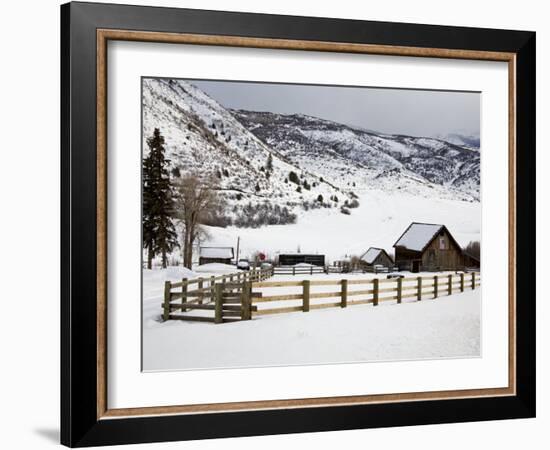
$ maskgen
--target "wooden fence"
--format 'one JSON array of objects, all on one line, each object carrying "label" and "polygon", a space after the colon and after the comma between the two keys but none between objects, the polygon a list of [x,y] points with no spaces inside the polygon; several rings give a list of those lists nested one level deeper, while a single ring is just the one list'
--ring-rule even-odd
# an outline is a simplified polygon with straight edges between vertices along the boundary
[{"label": "wooden fence", "polygon": [[277,266],[273,268],[273,274],[276,275],[307,275],[307,274],[311,275],[321,273],[326,273],[325,267],[321,266],[316,266],[312,265],[310,266]]},{"label": "wooden fence", "polygon": [[[254,308],[246,304],[242,307],[243,301],[246,303],[246,296],[250,297],[252,282],[262,282],[273,275],[273,268],[266,269],[254,269],[216,276],[188,279],[184,278],[178,282],[166,281],[164,287],[164,299],[162,304],[164,320],[179,320],[202,321],[219,323],[250,318],[249,311]],[[203,311],[203,315],[196,315],[180,314],[196,310]]]},{"label": "wooden fence", "polygon": [[[251,312],[251,317],[263,315],[302,311],[307,312],[312,310],[336,307],[344,308],[351,305],[370,304],[377,306],[380,302],[393,301],[400,303],[405,299],[413,298],[419,301],[429,298],[436,298],[442,295],[451,295],[457,292],[463,292],[467,289],[474,289],[481,285],[481,277],[479,273],[439,274],[431,276],[425,276],[402,278],[378,279],[379,278],[358,280],[353,279],[331,280],[276,281],[256,282],[252,283],[251,300],[251,306],[257,306],[267,302],[284,302],[288,301],[301,302],[301,305],[267,308],[254,308]],[[300,292],[275,295],[273,291],[266,295],[257,289],[267,289],[272,290],[293,288]],[[315,292],[315,287],[327,287],[336,286],[337,290],[326,292]],[[338,298],[338,302],[316,303],[316,300]]]},{"label": "wooden fence", "polygon": [[370,266],[356,267],[352,268],[348,267],[347,268],[339,266],[326,266],[326,273],[388,273],[394,271],[398,271],[398,267],[376,266]]}]

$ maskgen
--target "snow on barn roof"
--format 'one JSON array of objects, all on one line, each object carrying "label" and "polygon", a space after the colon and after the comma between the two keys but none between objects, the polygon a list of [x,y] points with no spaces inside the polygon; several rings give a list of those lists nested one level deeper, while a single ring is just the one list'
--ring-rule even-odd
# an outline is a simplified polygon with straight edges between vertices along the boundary
[{"label": "snow on barn roof", "polygon": [[379,248],[375,248],[371,247],[360,257],[360,261],[361,260],[368,264],[372,264],[374,261],[383,250]]},{"label": "snow on barn roof", "polygon": [[205,258],[231,259],[234,256],[232,247],[200,247],[200,257]]},{"label": "snow on barn roof", "polygon": [[419,223],[413,222],[407,229],[394,245],[394,247],[403,247],[409,250],[416,251],[422,251],[432,240],[445,225],[435,224]]}]

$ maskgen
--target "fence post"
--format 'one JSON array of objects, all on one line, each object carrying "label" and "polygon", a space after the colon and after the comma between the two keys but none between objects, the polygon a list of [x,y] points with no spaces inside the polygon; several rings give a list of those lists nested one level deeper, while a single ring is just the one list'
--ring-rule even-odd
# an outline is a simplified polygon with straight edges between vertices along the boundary
[{"label": "fence post", "polygon": [[342,309],[347,307],[347,302],[348,284],[348,280],[346,279],[342,279],[341,282],[341,305]]},{"label": "fence post", "polygon": [[310,275],[314,274],[313,273],[313,266],[310,266]]},{"label": "fence post", "polygon": [[203,300],[204,296],[203,289],[204,284],[203,283],[203,279],[201,276],[198,281],[198,291],[199,289],[198,298],[198,304],[203,304]]},{"label": "fence post", "polygon": [[448,277],[448,295],[452,295],[452,274],[449,274]]},{"label": "fence post", "polygon": [[[229,276],[229,282],[232,286],[233,282],[234,276],[235,275],[231,274]],[[231,289],[229,289],[230,292],[234,292],[233,288],[231,286]]]},{"label": "fence post", "polygon": [[216,284],[215,287],[215,323],[218,324],[223,322],[222,310],[223,304],[223,285],[221,284]]},{"label": "fence post", "polygon": [[165,281],[164,292],[163,314],[163,320],[165,321],[169,320],[170,310],[170,306],[171,294],[170,296],[171,288],[171,282],[169,281]]},{"label": "fence post", "polygon": [[214,302],[215,300],[215,276],[211,276],[210,279],[210,287],[211,293],[210,302]]},{"label": "fence post", "polygon": [[460,288],[461,292],[464,292],[464,273],[461,273],[460,276]]},{"label": "fence post", "polygon": [[420,301],[422,300],[422,277],[420,276],[418,277],[417,278],[417,300]]},{"label": "fence post", "polygon": [[182,305],[181,309],[182,312],[186,312],[187,310],[187,308],[183,306],[183,304],[187,302],[188,281],[187,279],[188,278],[183,278],[182,281],[182,302],[181,300]]},{"label": "fence post", "polygon": [[434,298],[437,298],[438,296],[438,277],[436,274],[434,277]]},{"label": "fence post", "polygon": [[402,302],[402,278],[398,277],[400,278],[397,278],[397,302],[398,304]]},{"label": "fence post", "polygon": [[295,266],[293,266],[293,272],[292,274],[294,277],[295,273]]},{"label": "fence post", "polygon": [[473,291],[475,288],[475,272],[472,272],[471,283],[471,287]]},{"label": "fence post", "polygon": [[376,306],[378,305],[379,301],[379,280],[380,279],[377,278],[373,279],[373,305]]},{"label": "fence post", "polygon": [[303,280],[303,312],[309,312],[310,306],[310,280]]},{"label": "fence post", "polygon": [[252,304],[253,300],[252,295],[252,283],[248,283],[247,294],[248,298],[247,315],[247,320],[251,320],[252,318]]},{"label": "fence post", "polygon": [[251,296],[252,282],[245,282],[243,286],[241,306],[241,320],[251,320]]}]

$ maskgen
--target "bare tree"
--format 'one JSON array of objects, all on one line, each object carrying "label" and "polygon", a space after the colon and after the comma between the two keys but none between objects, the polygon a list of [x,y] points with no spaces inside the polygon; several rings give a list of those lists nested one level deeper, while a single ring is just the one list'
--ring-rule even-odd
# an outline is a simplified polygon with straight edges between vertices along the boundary
[{"label": "bare tree", "polygon": [[479,260],[480,258],[480,242],[478,241],[470,241],[466,247],[464,249],[465,252],[470,255]]},{"label": "bare tree", "polygon": [[352,255],[350,258],[350,270],[356,270],[360,268],[362,263],[361,264],[361,260],[360,256],[356,255]]},{"label": "bare tree", "polygon": [[183,265],[190,269],[192,268],[193,248],[195,242],[199,236],[204,233],[202,224],[208,217],[216,214],[220,204],[216,190],[217,184],[212,178],[202,179],[195,175],[187,175],[180,178],[176,184],[176,216],[183,226],[182,237]]}]

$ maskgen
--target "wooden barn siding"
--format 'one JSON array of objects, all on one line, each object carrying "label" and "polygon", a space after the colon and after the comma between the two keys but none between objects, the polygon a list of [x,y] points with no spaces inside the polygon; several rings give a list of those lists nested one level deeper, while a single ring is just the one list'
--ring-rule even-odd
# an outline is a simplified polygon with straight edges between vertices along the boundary
[{"label": "wooden barn siding", "polygon": [[470,267],[479,268],[480,266],[480,262],[474,258],[468,255],[463,255],[463,260],[465,268],[466,267]]},{"label": "wooden barn siding", "polygon": [[231,264],[231,258],[215,258],[199,257],[199,265],[214,263]]},{"label": "wooden barn siding", "polygon": [[[444,232],[444,236],[446,246],[446,250],[440,250],[440,238],[439,234],[425,250],[422,255],[422,266],[427,269],[458,269],[464,266],[462,254],[462,250],[454,244],[447,232]],[[430,262],[430,250],[434,250],[434,258],[433,263]]]},{"label": "wooden barn siding", "polygon": [[379,264],[385,266],[385,267],[389,267],[393,266],[393,261],[383,252],[381,252],[375,259],[373,263],[373,265]]},{"label": "wooden barn siding", "polygon": [[395,264],[398,265],[401,270],[412,270],[412,260],[421,260],[421,255],[419,252],[415,252],[401,248],[397,247],[395,250]]}]

